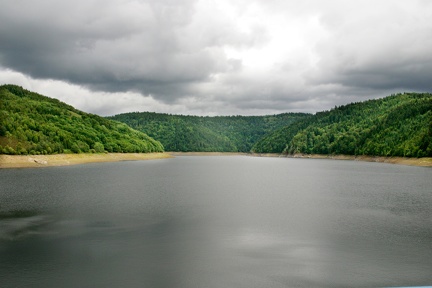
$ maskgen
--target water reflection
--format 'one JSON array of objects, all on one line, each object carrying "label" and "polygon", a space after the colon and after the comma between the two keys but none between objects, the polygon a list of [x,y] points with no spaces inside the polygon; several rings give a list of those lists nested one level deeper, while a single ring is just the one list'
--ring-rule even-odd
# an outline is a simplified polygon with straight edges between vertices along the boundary
[{"label": "water reflection", "polygon": [[46,229],[52,222],[51,216],[41,214],[37,211],[27,210],[18,210],[16,211],[0,211],[0,240],[14,240],[27,237],[33,235],[43,233]]},{"label": "water reflection", "polygon": [[3,287],[249,287],[379,287],[409,285],[426,285],[432,281],[432,242],[432,222],[430,187],[432,176],[430,169],[353,162],[235,157],[181,157],[174,159],[159,161],[117,163],[32,170],[1,170],[0,215],[0,277]]}]

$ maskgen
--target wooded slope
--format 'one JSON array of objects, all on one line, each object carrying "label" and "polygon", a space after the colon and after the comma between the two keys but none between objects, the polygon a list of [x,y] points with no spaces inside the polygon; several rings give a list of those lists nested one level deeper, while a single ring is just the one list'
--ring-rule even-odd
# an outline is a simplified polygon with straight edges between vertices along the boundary
[{"label": "wooded slope", "polygon": [[143,133],[132,129],[125,124],[104,118],[96,115],[85,113],[57,100],[34,93],[14,85],[2,85],[0,89],[0,154],[42,154],[94,152],[163,152],[163,147],[160,142],[156,141]]},{"label": "wooded slope", "polygon": [[294,154],[298,153],[311,154],[336,154],[390,156],[419,157],[432,156],[432,95],[428,93],[406,93],[394,95],[381,99],[373,100],[336,107],[329,111],[324,111],[280,129],[257,142],[252,148],[252,152],[259,153],[281,153]]}]

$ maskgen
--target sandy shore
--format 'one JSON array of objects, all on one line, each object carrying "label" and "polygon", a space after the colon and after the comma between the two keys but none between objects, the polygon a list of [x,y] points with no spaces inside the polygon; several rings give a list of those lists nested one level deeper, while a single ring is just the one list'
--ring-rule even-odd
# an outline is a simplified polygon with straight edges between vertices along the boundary
[{"label": "sandy shore", "polygon": [[236,156],[241,155],[246,156],[250,156],[253,154],[248,153],[236,152],[166,152],[174,156]]},{"label": "sandy shore", "polygon": [[106,162],[129,161],[146,160],[157,159],[170,158],[174,157],[167,153],[102,153],[100,154],[67,154],[45,155],[0,155],[0,168],[13,168],[36,167],[63,166],[80,164]]},{"label": "sandy shore", "polygon": [[311,155],[298,154],[294,155],[270,154],[231,153],[219,152],[167,152],[165,153],[117,153],[95,154],[67,154],[45,155],[0,155],[0,168],[13,168],[63,166],[90,163],[145,160],[171,158],[177,156],[233,156],[237,155],[259,157],[277,157],[300,158],[325,159],[345,160],[377,162],[406,165],[432,167],[432,157],[416,158],[392,157],[364,156],[338,155],[319,155],[315,154]]}]

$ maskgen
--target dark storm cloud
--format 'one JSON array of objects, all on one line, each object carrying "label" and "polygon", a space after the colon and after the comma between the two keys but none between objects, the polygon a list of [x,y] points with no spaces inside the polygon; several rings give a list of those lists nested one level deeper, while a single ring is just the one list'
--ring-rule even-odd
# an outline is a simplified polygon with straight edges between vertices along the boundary
[{"label": "dark storm cloud", "polygon": [[253,35],[239,34],[228,26],[217,28],[212,24],[205,30],[191,22],[195,12],[195,1],[91,1],[71,2],[42,0],[44,1],[6,1],[0,11],[0,17],[3,23],[0,33],[0,52],[2,65],[24,73],[36,78],[53,78],[84,85],[94,90],[113,91],[135,90],[145,94],[155,94],[166,99],[187,96],[189,84],[207,80],[210,75],[231,69],[230,61],[222,51],[220,45],[245,45],[253,41]]}]

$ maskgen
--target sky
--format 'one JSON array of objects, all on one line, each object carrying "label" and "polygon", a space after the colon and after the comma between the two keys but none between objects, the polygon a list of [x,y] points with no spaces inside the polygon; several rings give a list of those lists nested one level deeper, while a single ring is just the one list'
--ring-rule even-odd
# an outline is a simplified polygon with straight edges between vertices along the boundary
[{"label": "sky", "polygon": [[304,112],[313,113],[353,102],[358,102],[402,92],[432,92],[432,0],[301,0],[74,0],[0,0],[0,84],[17,84],[26,89],[66,102],[83,111],[105,116],[127,112],[144,111],[190,115],[264,115],[291,112]]}]

